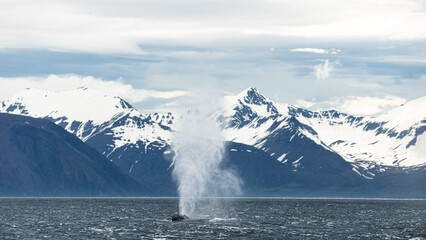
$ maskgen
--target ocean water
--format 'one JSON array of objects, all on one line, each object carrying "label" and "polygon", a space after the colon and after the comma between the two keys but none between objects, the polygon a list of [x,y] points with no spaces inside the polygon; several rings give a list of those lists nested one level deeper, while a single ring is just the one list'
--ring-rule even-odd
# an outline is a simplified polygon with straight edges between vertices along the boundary
[{"label": "ocean water", "polygon": [[178,209],[178,198],[146,198],[124,199],[115,199],[0,199],[0,239],[426,239],[426,200],[403,200],[291,199],[216,199],[214,204],[202,211],[210,213],[203,218],[171,223],[168,219]]}]

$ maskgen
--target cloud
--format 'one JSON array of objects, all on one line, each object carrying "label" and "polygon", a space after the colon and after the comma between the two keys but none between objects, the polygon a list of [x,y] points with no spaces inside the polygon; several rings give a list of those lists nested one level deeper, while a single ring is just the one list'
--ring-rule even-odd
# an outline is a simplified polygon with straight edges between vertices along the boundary
[{"label": "cloud", "polygon": [[317,79],[319,81],[325,80],[329,75],[331,70],[332,70],[332,66],[329,64],[329,60],[327,58],[324,62],[314,66],[314,72]]},{"label": "cloud", "polygon": [[332,98],[328,100],[318,102],[314,101],[299,100],[297,103],[298,106],[309,108],[313,110],[324,110],[335,109],[342,112],[357,116],[373,116],[385,113],[394,108],[406,103],[407,101],[406,99],[398,96],[387,95],[382,97],[358,96],[353,96],[336,98]]},{"label": "cloud", "polygon": [[161,91],[136,88],[129,84],[125,83],[122,79],[112,80],[104,80],[99,78],[95,78],[91,76],[82,76],[71,74],[66,75],[50,75],[47,77],[24,77],[8,78],[0,77],[0,100],[3,100],[26,88],[35,88],[47,90],[58,91],[74,89],[82,86],[98,90],[106,94],[121,97],[132,103],[136,103],[148,100],[153,98],[158,99],[169,99],[184,96],[188,94],[187,92],[178,90],[174,91]]},{"label": "cloud", "polygon": [[334,48],[329,50],[325,49],[315,48],[297,48],[289,50],[292,52],[303,52],[307,53],[324,54],[337,54],[341,52],[341,50],[339,49],[334,49]]},{"label": "cloud", "polygon": [[86,1],[81,0],[67,1],[42,0],[38,1],[13,0],[3,0],[0,9],[0,48],[39,48],[63,51],[107,53],[144,54],[144,49],[139,48],[141,44],[164,44],[172,42],[184,45],[191,44],[201,46],[247,44],[243,39],[262,37],[262,41],[257,42],[268,44],[268,40],[292,37],[299,39],[340,40],[352,41],[361,39],[386,40],[417,40],[426,39],[426,20],[425,3],[417,0],[389,0],[385,1],[355,0],[342,1],[338,0],[328,0],[326,4],[322,1],[309,0],[293,1],[277,1],[273,0],[255,1],[237,0],[233,1],[219,0],[215,1],[199,0],[171,0],[159,5],[157,0],[124,0]]}]

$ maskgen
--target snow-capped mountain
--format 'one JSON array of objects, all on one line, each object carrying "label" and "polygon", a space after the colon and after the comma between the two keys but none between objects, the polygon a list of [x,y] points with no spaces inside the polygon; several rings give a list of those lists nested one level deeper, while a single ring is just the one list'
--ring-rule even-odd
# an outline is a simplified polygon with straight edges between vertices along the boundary
[{"label": "snow-capped mountain", "polygon": [[426,155],[421,153],[426,147],[426,133],[426,106],[426,97],[415,100],[397,108],[384,115],[376,117],[357,117],[331,110],[315,112],[289,105],[279,104],[265,97],[254,88],[249,88],[238,95],[224,98],[228,116],[228,123],[223,131],[229,140],[252,145],[263,150],[282,162],[286,162],[286,157],[290,152],[283,151],[288,143],[276,148],[272,148],[268,139],[280,132],[290,132],[294,131],[288,141],[290,142],[299,137],[306,137],[323,147],[339,154],[347,161],[361,166],[367,169],[377,166],[401,166],[406,167],[424,165],[426,161]]},{"label": "snow-capped mountain", "polygon": [[298,119],[302,122],[311,126],[317,133],[319,139],[350,162],[364,163],[363,166],[369,168],[375,165],[409,167],[423,165],[426,163],[426,155],[422,152],[426,147],[425,135],[426,125],[426,111],[422,116],[417,113],[423,111],[426,104],[426,97],[409,102],[405,105],[397,108],[393,110],[389,113],[375,118],[369,117],[355,117],[334,111],[312,112],[306,112],[298,115]]},{"label": "snow-capped mountain", "polygon": [[352,174],[356,174],[369,178],[363,173],[352,170],[353,166],[348,163],[340,156],[326,146],[323,142],[319,140],[315,131],[308,125],[301,123],[291,112],[292,106],[283,104],[279,104],[267,98],[261,94],[254,88],[249,88],[236,96],[224,97],[224,115],[223,130],[224,134],[229,141],[242,143],[253,146],[263,151],[290,169],[294,172],[306,172],[335,171],[345,172],[348,177]]},{"label": "snow-capped mountain", "polygon": [[14,114],[25,115],[38,118],[47,118],[74,134],[82,139],[87,139],[92,134],[93,128],[121,115],[131,112],[134,109],[126,102],[118,97],[110,97],[97,91],[82,87],[74,90],[57,92],[34,89],[26,89],[13,96],[1,104],[1,111]]},{"label": "snow-capped mountain", "polygon": [[[116,146],[119,147],[125,142],[129,142],[134,143],[138,141],[148,142],[157,141],[163,141],[168,137],[161,130],[160,125],[170,125],[174,119],[171,113],[165,114],[141,114],[128,103],[119,97],[106,95],[91,89],[83,87],[73,90],[57,92],[34,89],[27,89],[18,93],[2,103],[0,111],[15,114],[32,116],[38,118],[46,118],[54,122],[77,136],[83,140],[88,140],[106,128],[110,128],[113,123],[124,120],[121,127],[113,128]],[[139,122],[134,120],[138,118]]]},{"label": "snow-capped mountain", "polygon": [[[286,162],[288,154],[293,154],[285,149],[296,138],[306,138],[325,149],[336,152],[347,161],[361,164],[367,169],[377,165],[406,167],[426,164],[426,158],[422,152],[426,145],[426,110],[426,97],[415,100],[397,108],[384,115],[376,117],[356,117],[332,110],[315,112],[289,105],[278,103],[264,96],[256,89],[251,87],[235,96],[224,97],[223,105],[218,112],[223,120],[223,131],[228,141],[238,142],[253,146],[264,151],[281,162]],[[152,142],[156,146],[166,147],[170,138],[174,119],[173,113],[140,113],[124,100],[115,96],[109,96],[96,91],[82,87],[74,90],[58,92],[45,91],[36,89],[27,89],[2,102],[0,111],[49,119],[85,141],[104,133],[108,128],[111,142],[103,152],[107,155],[124,146],[140,147],[141,142],[147,149]],[[274,147],[270,139],[284,132],[290,135],[287,142]]]},{"label": "snow-capped mountain", "polygon": [[48,119],[72,133],[97,150],[113,162],[125,173],[132,175],[138,168],[143,166],[141,159],[147,159],[153,148],[161,156],[171,136],[171,130],[167,126],[173,122],[173,115],[169,114],[142,114],[125,101],[117,96],[110,96],[103,94],[98,91],[81,87],[75,90],[56,92],[33,89],[27,89],[2,102],[0,112],[4,112]]},{"label": "snow-capped mountain", "polygon": [[[285,104],[278,103],[264,96],[256,88],[249,88],[237,95],[224,97],[222,105],[213,114],[221,123],[224,135],[229,142],[227,158],[227,163],[237,168],[245,183],[253,192],[273,189],[288,192],[306,191],[336,191],[361,192],[366,191],[375,192],[377,187],[390,186],[403,188],[413,183],[425,180],[425,154],[421,154],[425,147],[426,114],[422,106],[426,106],[426,97],[408,103],[382,116],[376,117],[356,117],[332,110],[316,112]],[[97,91],[85,88],[80,88],[75,90],[62,92],[52,92],[33,89],[27,89],[1,103],[0,112],[5,112],[49,119],[77,136],[117,165],[121,170],[139,181],[156,184],[161,183],[167,191],[173,191],[175,187],[171,177],[172,164],[168,148],[173,132],[175,117],[173,113],[140,113],[121,98],[105,95]]]}]

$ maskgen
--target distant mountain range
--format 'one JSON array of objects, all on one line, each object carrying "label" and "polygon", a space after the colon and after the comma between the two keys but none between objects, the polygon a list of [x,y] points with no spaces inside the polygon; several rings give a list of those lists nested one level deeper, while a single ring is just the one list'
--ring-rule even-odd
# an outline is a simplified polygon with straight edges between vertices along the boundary
[{"label": "distant mountain range", "polygon": [[[316,112],[285,104],[278,103],[264,96],[254,88],[249,88],[235,96],[223,97],[223,104],[213,111],[213,116],[220,122],[228,144],[223,164],[236,170],[244,182],[243,190],[246,195],[253,196],[337,196],[360,197],[426,197],[426,108],[426,97],[409,102],[379,117],[363,117],[353,116],[333,110]],[[50,120],[76,136],[117,165],[120,170],[134,179],[148,185],[155,185],[162,195],[175,195],[176,187],[171,177],[173,153],[169,149],[170,140],[174,133],[175,113],[141,113],[121,98],[108,96],[91,89],[80,88],[72,91],[54,92],[31,89],[25,90],[1,103],[0,111]]]}]

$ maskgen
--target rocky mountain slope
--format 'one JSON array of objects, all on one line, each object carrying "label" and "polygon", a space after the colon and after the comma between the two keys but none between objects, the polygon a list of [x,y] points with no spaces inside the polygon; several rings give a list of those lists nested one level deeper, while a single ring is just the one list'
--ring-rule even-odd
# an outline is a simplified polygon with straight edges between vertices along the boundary
[{"label": "rocky mountain slope", "polygon": [[95,150],[85,144],[75,136],[47,120],[10,114],[0,113],[0,196],[137,196],[150,195],[154,193],[149,186],[140,184],[121,172],[116,166]]}]

